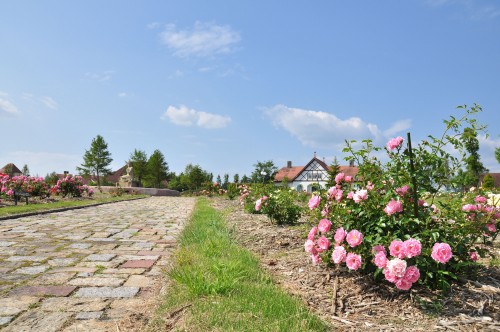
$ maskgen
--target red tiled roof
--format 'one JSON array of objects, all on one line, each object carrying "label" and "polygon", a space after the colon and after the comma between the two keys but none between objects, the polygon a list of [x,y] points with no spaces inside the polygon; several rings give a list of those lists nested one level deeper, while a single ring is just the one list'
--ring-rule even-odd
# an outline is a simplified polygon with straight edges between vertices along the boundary
[{"label": "red tiled roof", "polygon": [[[330,168],[326,163],[314,157],[306,166],[284,167],[279,170],[275,176],[274,181],[277,182],[281,182],[286,177],[289,181],[293,181],[306,167],[314,161],[318,162],[325,170],[329,170]],[[356,176],[358,172],[358,166],[340,166],[340,172],[341,172],[348,176]]]},{"label": "red tiled roof", "polygon": [[0,169],[0,173],[9,173],[9,172],[6,171],[10,169],[10,172],[12,174],[22,174],[22,172],[16,165],[12,163],[9,163],[4,166],[4,167]]}]

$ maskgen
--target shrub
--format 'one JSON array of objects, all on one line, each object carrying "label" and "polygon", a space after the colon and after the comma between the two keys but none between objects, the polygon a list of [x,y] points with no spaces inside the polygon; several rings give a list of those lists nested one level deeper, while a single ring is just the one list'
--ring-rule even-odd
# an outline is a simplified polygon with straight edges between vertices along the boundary
[{"label": "shrub", "polygon": [[492,175],[490,174],[486,174],[483,179],[482,188],[486,190],[495,188],[494,187],[494,180]]},{"label": "shrub", "polygon": [[81,176],[76,176],[68,175],[61,180],[58,180],[57,184],[51,188],[51,191],[58,195],[61,194],[64,198],[68,195],[75,197],[81,197],[85,193],[90,198],[94,193],[92,189],[86,185],[83,184],[83,180]]},{"label": "shrub", "polygon": [[23,191],[28,193],[32,196],[45,197],[49,195],[49,188],[45,181],[42,177],[33,177],[21,175],[22,176],[15,176],[11,178],[7,175],[0,177],[0,194],[8,196],[13,196],[15,191]]},{"label": "shrub", "polygon": [[301,216],[302,208],[296,204],[296,194],[295,190],[287,188],[280,188],[275,190],[268,196],[263,196],[256,201],[255,210],[259,211],[260,210],[267,215],[270,220],[280,225],[283,224],[295,224]]}]

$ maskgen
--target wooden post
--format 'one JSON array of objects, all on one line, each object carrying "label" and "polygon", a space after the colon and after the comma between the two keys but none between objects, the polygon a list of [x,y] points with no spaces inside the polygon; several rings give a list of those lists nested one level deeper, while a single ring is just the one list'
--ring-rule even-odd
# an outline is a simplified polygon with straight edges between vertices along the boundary
[{"label": "wooden post", "polygon": [[408,143],[408,150],[410,161],[410,165],[411,177],[413,188],[413,202],[414,214],[415,218],[418,218],[418,198],[417,189],[418,191],[415,175],[415,170],[413,160],[410,132],[407,133]]}]

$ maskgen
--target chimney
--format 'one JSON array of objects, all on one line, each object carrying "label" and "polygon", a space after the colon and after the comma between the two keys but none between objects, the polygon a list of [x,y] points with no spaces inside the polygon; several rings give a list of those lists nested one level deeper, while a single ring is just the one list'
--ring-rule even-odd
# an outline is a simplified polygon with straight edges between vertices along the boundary
[{"label": "chimney", "polygon": [[354,167],[354,160],[350,160],[349,162],[349,166],[352,167]]},{"label": "chimney", "polygon": [[292,168],[292,161],[287,161],[287,168]]},{"label": "chimney", "polygon": [[316,150],[314,153],[314,157],[316,160]]}]

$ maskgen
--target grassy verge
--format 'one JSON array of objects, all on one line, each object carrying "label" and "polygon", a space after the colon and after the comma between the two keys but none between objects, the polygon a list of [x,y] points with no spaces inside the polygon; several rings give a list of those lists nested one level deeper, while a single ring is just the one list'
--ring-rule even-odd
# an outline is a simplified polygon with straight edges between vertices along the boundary
[{"label": "grassy verge", "polygon": [[290,296],[273,284],[269,276],[259,267],[259,263],[250,252],[236,245],[233,240],[222,215],[209,206],[207,200],[202,198],[198,200],[193,216],[181,235],[180,240],[181,247],[174,257],[174,265],[169,274],[171,282],[167,294],[157,312],[151,326],[151,330],[163,330],[167,327],[182,331],[326,331],[329,327],[318,318],[309,312],[300,301]]},{"label": "grassy verge", "polygon": [[48,203],[34,203],[30,202],[27,206],[24,202],[19,202],[17,206],[5,206],[0,208],[0,217],[5,217],[20,214],[41,212],[46,211],[65,208],[78,207],[102,203],[121,201],[144,197],[149,197],[146,195],[126,195],[113,197],[104,195],[96,195],[93,199],[70,200],[64,200]]}]

